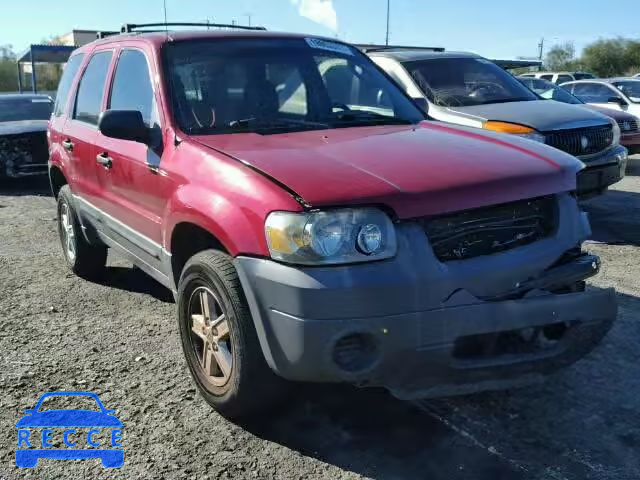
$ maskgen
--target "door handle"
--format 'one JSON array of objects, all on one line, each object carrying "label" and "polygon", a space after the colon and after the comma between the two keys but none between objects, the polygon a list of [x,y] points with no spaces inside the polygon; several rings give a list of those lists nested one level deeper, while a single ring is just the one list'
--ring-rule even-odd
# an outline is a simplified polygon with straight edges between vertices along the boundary
[{"label": "door handle", "polygon": [[61,142],[61,143],[63,147],[64,148],[68,151],[73,151],[73,143],[70,139],[66,139]]},{"label": "door handle", "polygon": [[97,163],[102,165],[105,169],[111,169],[112,167],[112,158],[108,156],[109,155],[105,152],[102,153],[97,155],[96,158]]}]

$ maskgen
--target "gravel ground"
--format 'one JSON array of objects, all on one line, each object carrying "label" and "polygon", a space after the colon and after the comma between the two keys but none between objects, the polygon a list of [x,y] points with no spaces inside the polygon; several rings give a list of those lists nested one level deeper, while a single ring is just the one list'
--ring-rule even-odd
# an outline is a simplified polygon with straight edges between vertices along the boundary
[{"label": "gravel ground", "polygon": [[[604,269],[591,283],[591,288],[615,286],[619,293],[620,313],[618,322],[600,347],[585,359],[542,384],[510,392],[491,393],[448,400],[403,403],[378,390],[361,390],[340,386],[304,386],[296,390],[281,411],[243,425],[232,424],[219,416],[196,394],[181,353],[171,294],[139,271],[111,256],[107,278],[100,284],[80,280],[65,270],[55,228],[55,204],[42,183],[24,182],[0,188],[0,478],[219,478],[340,479],[366,477],[380,479],[640,479],[640,335],[640,157],[629,166],[628,177],[607,195],[586,203],[595,232],[588,248],[602,257]],[[114,408],[123,425],[124,467],[116,470],[103,469],[99,460],[41,460],[35,469],[19,470],[14,463],[17,434],[15,424],[25,408],[32,407],[42,393],[54,390],[84,390],[96,392],[107,408]]]}]

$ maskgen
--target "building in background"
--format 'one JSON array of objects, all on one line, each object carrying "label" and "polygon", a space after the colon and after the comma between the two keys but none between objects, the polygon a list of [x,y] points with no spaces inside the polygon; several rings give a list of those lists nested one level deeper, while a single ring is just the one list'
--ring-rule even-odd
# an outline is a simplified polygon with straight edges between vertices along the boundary
[{"label": "building in background", "polygon": [[79,47],[87,44],[95,40],[96,40],[98,31],[94,30],[89,30],[75,29],[70,32],[51,39],[50,43],[54,44]]}]

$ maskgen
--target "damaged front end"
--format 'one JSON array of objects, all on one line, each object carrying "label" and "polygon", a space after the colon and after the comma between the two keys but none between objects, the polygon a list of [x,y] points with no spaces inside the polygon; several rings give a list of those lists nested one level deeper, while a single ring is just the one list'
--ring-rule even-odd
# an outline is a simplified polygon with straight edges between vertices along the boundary
[{"label": "damaged front end", "polygon": [[45,131],[39,132],[31,132],[6,135],[0,136],[0,177],[16,178],[33,175],[46,174],[48,158],[49,157],[47,140]]},{"label": "damaged front end", "polygon": [[595,347],[610,329],[617,313],[614,290],[585,289],[585,280],[598,272],[599,258],[581,251],[580,245],[590,234],[589,224],[572,194],[564,193],[433,217],[404,220],[396,224],[398,248],[395,258],[367,264],[326,267],[299,268],[259,258],[237,257],[235,261],[268,365],[286,379],[305,381],[341,381],[361,385],[384,386],[399,398],[410,399],[459,394],[511,387],[537,380],[580,359]]}]

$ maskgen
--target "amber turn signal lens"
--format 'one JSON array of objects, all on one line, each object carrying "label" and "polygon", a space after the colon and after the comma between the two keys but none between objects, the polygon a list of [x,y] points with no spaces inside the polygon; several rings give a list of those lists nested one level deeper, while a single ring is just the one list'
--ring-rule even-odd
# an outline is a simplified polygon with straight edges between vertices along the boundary
[{"label": "amber turn signal lens", "polygon": [[483,124],[483,128],[489,130],[502,133],[515,134],[526,134],[535,132],[535,130],[529,127],[517,124],[510,123],[497,121],[488,121]]}]

